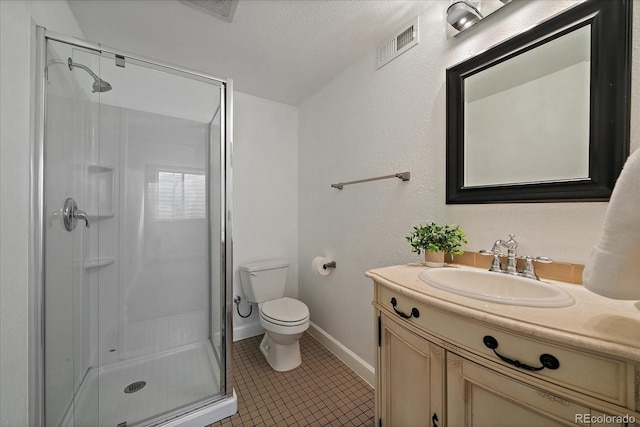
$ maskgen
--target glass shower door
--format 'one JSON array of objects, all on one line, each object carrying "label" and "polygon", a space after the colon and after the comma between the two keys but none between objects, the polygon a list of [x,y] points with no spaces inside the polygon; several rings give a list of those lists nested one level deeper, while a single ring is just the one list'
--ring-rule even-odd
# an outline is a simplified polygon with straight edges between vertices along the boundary
[{"label": "glass shower door", "polygon": [[[96,153],[94,131],[99,109],[99,94],[91,92],[91,76],[73,66],[78,63],[98,71],[99,57],[93,53],[73,48],[62,43],[48,42],[47,47],[47,84],[44,156],[45,165],[44,176],[45,191],[44,206],[46,219],[44,232],[45,252],[44,320],[45,350],[45,414],[47,425],[63,426],[86,425],[98,425],[98,400],[97,389],[89,391],[87,379],[91,367],[96,365],[96,355],[93,351],[97,325],[96,284],[90,281],[89,269],[91,246],[98,239],[97,231],[91,228],[92,219],[86,210],[97,189],[87,179],[88,171]],[[81,405],[78,400],[80,395],[84,399]]]},{"label": "glass shower door", "polygon": [[220,256],[212,256],[212,247],[220,246],[220,226],[212,227],[211,212],[221,210],[221,187],[210,188],[211,176],[220,176],[220,162],[211,162],[210,156],[220,150],[220,130],[217,112],[220,102],[220,86],[193,79],[172,71],[130,59],[104,54],[100,59],[100,76],[114,87],[100,97],[98,175],[104,175],[97,187],[111,189],[101,194],[96,204],[111,215],[97,221],[100,233],[99,251],[102,257],[114,258],[114,264],[99,271],[100,293],[99,307],[100,425],[111,425],[156,422],[174,411],[191,407],[221,394],[222,358],[213,342],[222,334],[219,309],[222,286],[219,273]]},{"label": "glass shower door", "polygon": [[48,40],[47,53],[44,159],[44,209],[46,220],[44,235],[44,401],[45,423],[49,426],[128,426],[161,423],[227,398],[229,338],[225,329],[230,317],[225,307],[228,266],[224,236],[226,220],[224,110],[225,89],[220,82],[173,68]]}]

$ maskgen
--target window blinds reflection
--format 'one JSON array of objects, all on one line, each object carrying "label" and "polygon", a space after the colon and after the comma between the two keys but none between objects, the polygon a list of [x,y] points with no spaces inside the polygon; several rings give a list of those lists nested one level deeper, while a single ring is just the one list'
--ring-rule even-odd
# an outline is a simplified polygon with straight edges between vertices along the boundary
[{"label": "window blinds reflection", "polygon": [[150,208],[157,220],[165,220],[204,219],[206,212],[206,186],[204,173],[158,170],[156,177],[156,183],[152,182],[148,183]]}]

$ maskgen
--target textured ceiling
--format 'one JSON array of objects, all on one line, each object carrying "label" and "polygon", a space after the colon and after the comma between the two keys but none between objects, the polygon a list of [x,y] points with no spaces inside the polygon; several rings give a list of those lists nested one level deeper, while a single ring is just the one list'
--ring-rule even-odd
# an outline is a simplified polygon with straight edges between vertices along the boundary
[{"label": "textured ceiling", "polygon": [[71,8],[87,39],[104,45],[197,70],[223,78],[232,78],[237,91],[297,106],[358,58],[372,51],[400,26],[417,16],[431,2],[425,1],[383,0],[328,1],[316,0],[240,0],[231,24],[174,0],[69,0]]}]

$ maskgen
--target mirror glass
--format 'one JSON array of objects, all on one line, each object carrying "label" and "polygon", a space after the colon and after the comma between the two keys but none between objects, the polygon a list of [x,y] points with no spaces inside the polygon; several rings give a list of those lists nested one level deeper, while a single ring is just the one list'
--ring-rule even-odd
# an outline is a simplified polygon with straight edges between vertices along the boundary
[{"label": "mirror glass", "polygon": [[447,203],[475,203],[592,200],[608,200],[629,148],[630,56],[631,1],[589,0],[531,29],[447,70]]},{"label": "mirror glass", "polygon": [[518,56],[466,78],[464,82],[464,154],[465,166],[464,187],[589,178],[589,91],[590,73],[590,27],[586,26]]}]

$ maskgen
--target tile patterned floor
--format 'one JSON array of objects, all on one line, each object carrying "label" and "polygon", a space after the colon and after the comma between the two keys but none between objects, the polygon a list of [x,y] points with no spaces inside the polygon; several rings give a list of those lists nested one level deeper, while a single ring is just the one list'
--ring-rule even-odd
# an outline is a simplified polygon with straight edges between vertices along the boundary
[{"label": "tile patterned floor", "polygon": [[234,343],[234,385],[238,400],[238,414],[213,424],[209,427],[253,426],[359,426],[374,427],[374,391],[370,386],[336,357],[307,333],[300,339],[303,364],[294,370],[282,373],[272,370],[258,349],[262,336],[254,337]]}]

